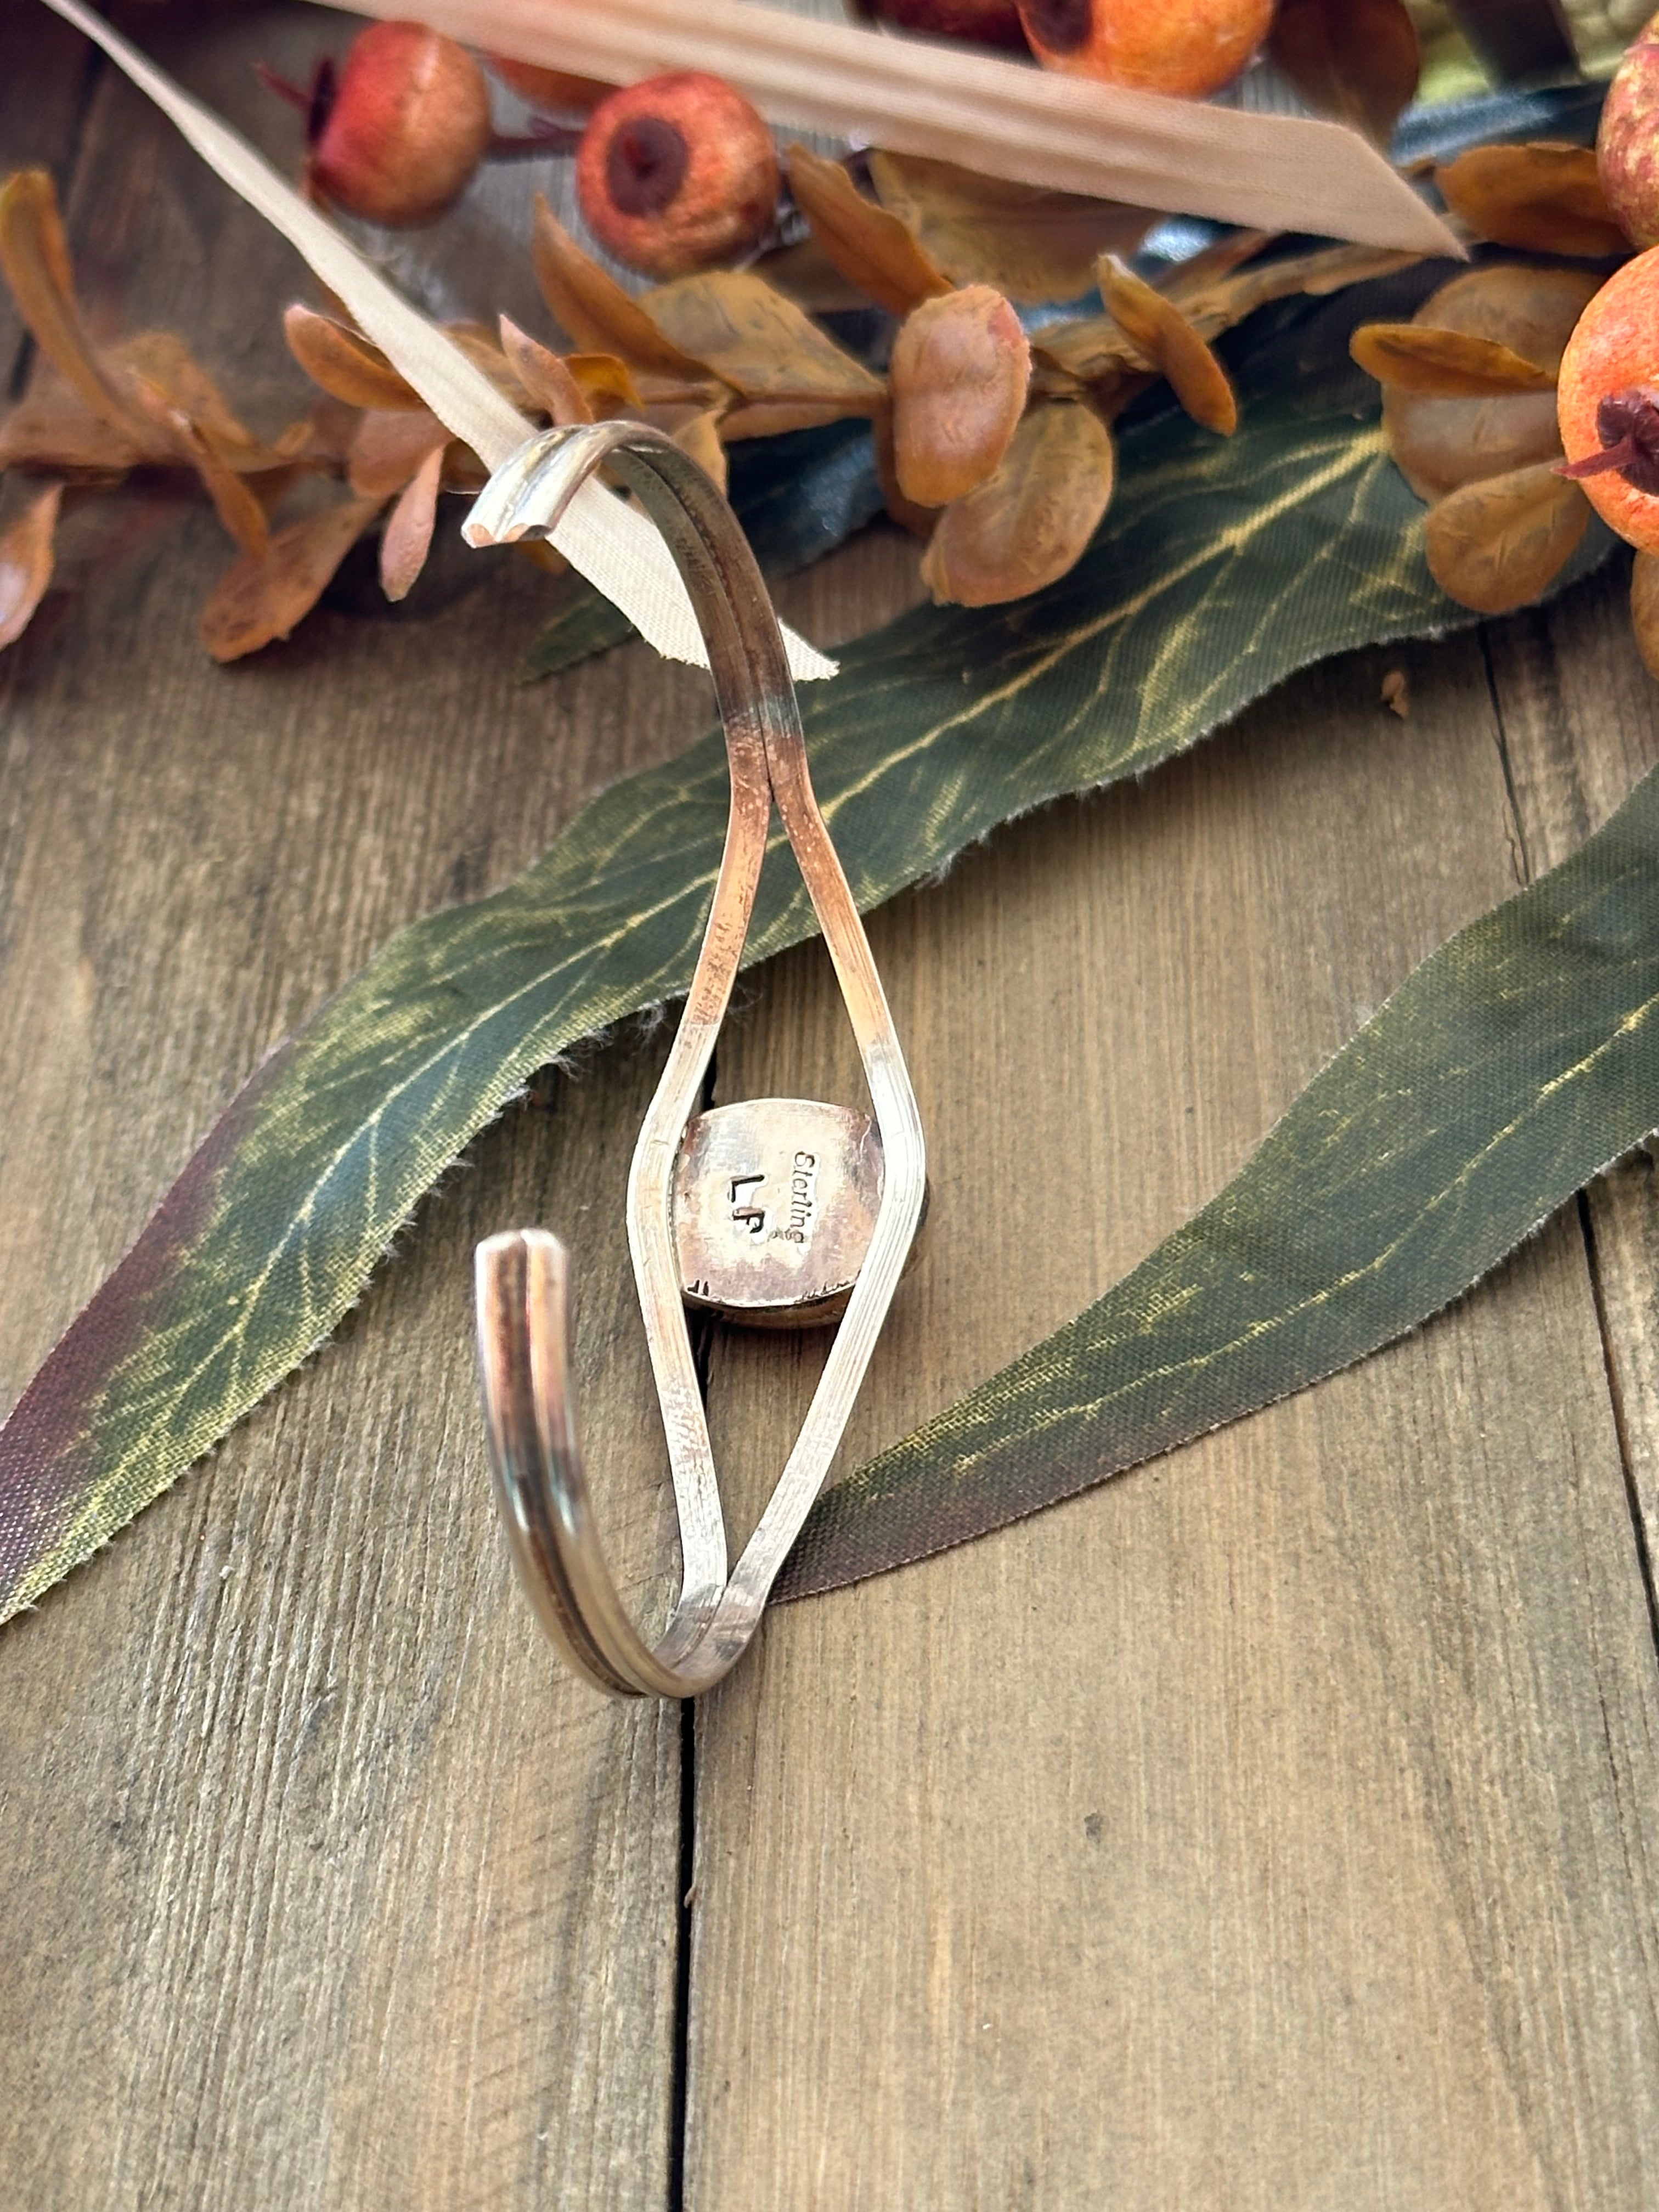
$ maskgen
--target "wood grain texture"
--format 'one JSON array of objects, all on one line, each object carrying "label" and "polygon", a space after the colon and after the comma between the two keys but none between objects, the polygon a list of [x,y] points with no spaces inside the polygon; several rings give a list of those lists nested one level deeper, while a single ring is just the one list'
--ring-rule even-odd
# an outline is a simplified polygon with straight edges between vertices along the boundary
[{"label": "wood grain texture", "polygon": [[[1320,1389],[977,1547],[774,1618],[755,1656],[697,1714],[690,2019],[676,2020],[682,1811],[679,1716],[592,1698],[538,1645],[490,1522],[467,1345],[468,1250],[489,1230],[541,1219],[575,1247],[583,1421],[632,1595],[659,1608],[671,1563],[657,1427],[621,1239],[623,1179],[662,1040],[632,1033],[505,1116],[428,1206],[338,1340],[105,1553],[0,1637],[0,1848],[9,1914],[0,1999],[0,2201],[58,2212],[239,2207],[678,2207],[678,2088],[687,2207],[1249,2207],[1357,2212],[1632,2207],[1659,2201],[1659,1694],[1626,1473],[1656,1510],[1658,1203],[1644,1163],[1592,1194],[1595,1275],[1572,1214],[1419,1336]],[[1230,1175],[1300,1085],[1425,951],[1609,811],[1659,742],[1613,589],[1598,585],[1487,637],[1349,659],[1291,684],[1198,757],[1133,789],[1048,810],[878,917],[872,931],[931,1132],[935,1215],[857,1413],[848,1461],[903,1432],[1098,1292]],[[510,680],[545,587],[525,565],[442,560],[394,618],[347,590],[289,645],[225,673],[195,646],[194,611],[231,550],[198,499],[153,484],[85,511],[35,631],[0,664],[0,1405],[116,1258],[236,1082],[403,920],[503,881],[606,779],[672,750],[707,715],[705,684],[630,647],[527,694]],[[182,326],[264,428],[304,397],[275,342],[275,308],[307,279],[124,86],[101,79],[71,161],[79,102],[50,46],[34,101],[0,70],[0,151],[57,167],[100,327]],[[858,1097],[855,1062],[821,953],[808,947],[744,982],[718,1088]],[[144,42],[285,162],[292,119],[252,92],[252,58],[300,70],[331,23],[301,7],[144,14]],[[724,1335],[713,1354],[713,1419],[741,1534],[776,1474],[822,1348]],[[507,169],[484,178],[442,238],[393,249],[432,307],[546,325],[511,240],[531,179]],[[916,592],[914,547],[877,532],[785,589],[783,612],[824,643],[871,625]],[[1400,664],[1416,704],[1402,726],[1377,701]]]},{"label": "wood grain texture", "polygon": [[[33,165],[47,167],[62,191],[68,180],[81,114],[97,67],[83,39],[33,0],[0,0],[0,172]],[[0,284],[0,390],[10,399],[26,334],[8,289]]]},{"label": "wood grain texture", "polygon": [[[1644,670],[1635,646],[1628,608],[1629,562],[1622,557],[1599,578],[1558,603],[1492,629],[1488,643],[1495,699],[1500,710],[1525,864],[1534,873],[1553,866],[1596,829],[1659,760],[1659,688]],[[1592,1241],[1610,1376],[1619,1413],[1632,1505],[1642,1534],[1650,1579],[1659,1549],[1659,1192],[1654,1150],[1649,1146],[1591,1186],[1583,1205]]]},{"label": "wood grain texture", "polygon": [[[686,2203],[854,2206],[1595,2207],[1652,2201],[1659,2188],[1655,1668],[1582,1240],[1569,1218],[1422,1335],[1315,1392],[975,1547],[772,1618],[756,1659],[699,1708]],[[849,1441],[854,1460],[947,1401],[1099,1291],[1222,1182],[1296,1091],[1424,953],[1513,886],[1511,818],[1479,646],[1466,640],[1343,661],[1291,684],[1202,754],[1133,791],[1053,809],[877,918],[874,936],[930,1131],[934,1205],[927,1250],[896,1308]],[[767,970],[752,1017],[719,1056],[720,1096],[773,1089],[856,1097],[854,1065],[820,956],[808,949]],[[803,1345],[781,1391],[774,1348],[722,1339],[710,1383],[719,1445],[758,1483],[776,1467],[819,1356]],[[1403,726],[1379,708],[1383,669],[1404,659],[1417,707]]]},{"label": "wood grain texture", "polygon": [[[656,1043],[622,1046],[544,1106],[512,1112],[422,1215],[405,1254],[324,1356],[108,1552],[8,1632],[0,1651],[0,1863],[6,1867],[6,1967],[0,1997],[0,2200],[49,2212],[226,2205],[458,2208],[662,2202],[668,2186],[679,1826],[678,1715],[613,1709],[562,1678],[520,1605],[490,1513],[468,1344],[473,1239],[525,1218],[556,1219],[579,1255],[588,1418],[605,1437],[615,1543],[648,1597],[669,1553],[656,1486],[660,1451],[624,1256],[615,1234],[632,1134],[655,1073]],[[598,784],[669,750],[707,722],[706,683],[629,654],[533,693],[512,681],[547,586],[519,560],[449,566],[392,621],[320,612],[289,646],[225,672],[195,642],[194,612],[233,551],[199,498],[154,484],[88,504],[69,580],[0,671],[0,1403],[5,1404],[126,1244],[218,1109],[268,1048],[404,920],[516,872]],[[267,421],[303,394],[281,350],[276,312],[303,280],[258,221],[228,198],[139,97],[106,77],[94,103],[70,204],[88,295],[106,328],[173,324]],[[246,64],[301,61],[327,19],[216,10],[167,57],[232,113],[266,128]]]}]

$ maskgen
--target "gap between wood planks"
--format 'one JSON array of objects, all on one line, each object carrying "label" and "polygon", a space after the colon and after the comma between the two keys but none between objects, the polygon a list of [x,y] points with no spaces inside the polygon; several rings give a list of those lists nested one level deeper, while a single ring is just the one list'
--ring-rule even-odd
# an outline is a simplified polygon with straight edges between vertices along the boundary
[{"label": "gap between wood planks", "polygon": [[[666,2212],[685,2212],[687,2154],[690,2103],[690,2023],[692,1996],[692,1913],[694,1905],[696,1829],[696,1701],[686,1698],[679,1706],[679,1831],[675,1912],[676,1956],[673,1990]],[[709,1400],[714,1324],[711,1316],[690,1315],[694,1363],[705,1410]],[[698,1110],[706,1111],[716,1103],[719,1054],[718,1040],[704,1076]]]},{"label": "gap between wood planks", "polygon": [[[1581,1190],[1573,1202],[1583,1244],[1635,1550],[1656,1655],[1659,1659],[1659,1589],[1656,1588],[1654,1562],[1642,1508],[1635,1450],[1615,1353],[1606,1283],[1588,1193]],[[1493,661],[1490,622],[1481,623],[1477,632],[1494,722],[1495,743],[1504,781],[1518,873],[1522,884],[1533,882],[1536,872],[1529,847],[1516,776],[1502,686]]]},{"label": "gap between wood planks", "polygon": [[[698,1812],[695,1754],[696,1713],[688,1706],[678,1717],[684,1763],[679,1778],[678,1880],[670,2075],[670,2132],[667,2203],[680,2212],[684,2203],[690,2097],[689,2043],[693,1902],[690,1895]],[[1640,1516],[1637,1475],[1641,1455],[1626,1443],[1627,1421],[1612,1348],[1616,1333],[1607,1310],[1600,1260],[1595,1243],[1589,1201],[1580,1199],[1580,1214],[1589,1250],[1591,1285],[1596,1301],[1599,1336],[1608,1378],[1627,1499],[1637,1523],[1638,1549],[1651,1617],[1653,1591]],[[1509,753],[1508,732],[1485,631],[1481,633],[1498,733],[1498,742],[1522,867],[1529,875],[1533,868]],[[78,175],[82,148],[81,121],[96,82],[95,71],[83,82],[68,172]],[[705,1382],[707,1378],[707,1343],[699,1346]],[[21,356],[21,372],[27,373],[27,350]]]}]

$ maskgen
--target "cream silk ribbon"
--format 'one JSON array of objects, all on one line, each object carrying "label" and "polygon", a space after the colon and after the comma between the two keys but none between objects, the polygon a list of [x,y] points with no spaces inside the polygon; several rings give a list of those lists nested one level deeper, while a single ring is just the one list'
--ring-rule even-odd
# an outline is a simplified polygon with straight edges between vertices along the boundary
[{"label": "cream silk ribbon", "polygon": [[[164,112],[215,172],[286,237],[443,423],[493,471],[537,431],[443,333],[394,291],[329,222],[283,180],[261,155],[78,0],[46,0],[46,4],[86,34]],[[660,654],[707,666],[707,655],[683,582],[655,528],[645,517],[591,480],[582,486],[555,532],[552,541],[575,568],[618,606]],[[784,632],[791,670],[797,681],[830,677],[837,666],[792,632]]]}]

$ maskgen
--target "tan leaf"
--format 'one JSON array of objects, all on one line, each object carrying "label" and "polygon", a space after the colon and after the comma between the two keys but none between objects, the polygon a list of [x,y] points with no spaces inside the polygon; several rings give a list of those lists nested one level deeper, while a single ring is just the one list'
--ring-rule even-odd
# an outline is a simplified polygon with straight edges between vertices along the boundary
[{"label": "tan leaf", "polygon": [[811,314],[821,315],[858,311],[868,307],[869,295],[860,288],[850,283],[829,258],[818,239],[810,233],[793,244],[771,248],[748,264],[757,275]]},{"label": "tan leaf", "polygon": [[79,390],[67,383],[50,365],[39,362],[22,399],[0,422],[0,468],[20,465],[100,475],[118,475],[146,461],[163,458],[167,448],[154,426],[145,426],[142,437],[135,427],[111,420],[104,411],[93,410]]},{"label": "tan leaf", "polygon": [[[1270,301],[1304,293],[1317,297],[1412,264],[1423,256],[1397,250],[1340,246],[1241,268],[1276,240],[1273,233],[1235,230],[1161,276],[1155,289],[1180,309],[1200,337],[1211,341]],[[1109,313],[1044,325],[1033,351],[1089,384],[1146,374],[1146,356]]]},{"label": "tan leaf", "polygon": [[1006,454],[1025,406],[1031,368],[1031,347],[1007,299],[989,286],[975,285],[927,300],[907,318],[894,343],[890,370],[895,459],[898,483],[906,498],[925,507],[942,507],[965,495],[993,476]]},{"label": "tan leaf", "polygon": [[295,302],[284,312],[283,325],[288,343],[300,365],[326,392],[352,405],[370,409],[418,410],[425,404],[377,347],[343,324]]},{"label": "tan leaf", "polygon": [[908,532],[926,542],[938,526],[941,510],[933,507],[923,507],[907,499],[898,483],[892,428],[891,406],[878,411],[872,422],[877,474],[890,519]]},{"label": "tan leaf", "polygon": [[569,572],[571,563],[546,540],[526,538],[514,542],[509,549],[514,556],[551,576],[559,576]]},{"label": "tan leaf", "polygon": [[1477,398],[1506,393],[1553,392],[1556,373],[1526,359],[1500,342],[1413,322],[1363,325],[1354,332],[1349,348],[1354,362],[1381,383],[1397,389],[1443,398]]},{"label": "tan leaf", "polygon": [[515,409],[521,406],[523,395],[520,382],[507,358],[496,331],[487,325],[469,321],[454,321],[441,325],[445,334]]},{"label": "tan leaf", "polygon": [[1385,389],[1382,419],[1390,453],[1418,497],[1431,503],[1464,485],[1506,474],[1526,465],[1560,457],[1562,449],[1553,393],[1516,395],[1480,400],[1437,399]]},{"label": "tan leaf", "polygon": [[[613,355],[577,352],[567,356],[565,364],[596,419],[607,419],[628,409],[639,409],[646,404],[643,394],[626,363]],[[727,389],[716,379],[704,379],[696,389],[698,398],[726,394]],[[659,391],[668,386],[670,380],[646,379],[650,389]]]},{"label": "tan leaf", "polygon": [[348,479],[352,491],[361,497],[383,499],[402,490],[434,452],[441,453],[449,438],[446,427],[430,411],[374,410],[362,414],[348,453]]},{"label": "tan leaf", "polygon": [[1431,509],[1425,523],[1425,547],[1430,570],[1443,590],[1464,606],[1488,615],[1506,612],[1535,600],[1564,566],[1583,537],[1591,510],[1578,486],[1558,475],[1551,463],[1541,462],[1463,486]]},{"label": "tan leaf", "polygon": [[618,356],[634,368],[678,380],[701,381],[705,376],[704,364],[680,349],[629,294],[578,246],[556,218],[544,197],[537,196],[532,233],[533,264],[544,296],[558,325],[585,350]]},{"label": "tan leaf", "polygon": [[764,434],[874,411],[884,399],[884,385],[787,300],[748,272],[714,270],[681,278],[645,295],[639,304],[681,356],[705,364],[761,413],[758,422],[747,410],[735,410],[726,425],[727,436]]},{"label": "tan leaf", "polygon": [[[1462,485],[1553,457],[1561,451],[1553,393],[1540,392],[1463,399],[1433,398],[1384,386],[1382,420],[1393,458],[1419,496],[1431,501]],[[1558,368],[1563,347],[1601,280],[1589,271],[1504,264],[1468,271],[1440,288],[1418,312],[1417,322],[1499,343],[1551,371]]]},{"label": "tan leaf", "polygon": [[216,382],[199,365],[182,339],[173,331],[159,331],[139,333],[107,349],[103,359],[118,378],[130,374],[141,378],[216,444],[228,460],[246,454],[254,466],[274,465],[286,456],[256,439],[232,410]]},{"label": "tan leaf", "polygon": [[13,173],[0,187],[0,264],[21,312],[42,353],[91,409],[112,424],[131,426],[143,436],[132,407],[100,362],[84,327],[74,295],[70,260],[52,177],[43,169],[27,169]]},{"label": "tan leaf", "polygon": [[266,510],[246,477],[230,466],[214,441],[178,409],[167,410],[181,453],[194,465],[227,532],[243,551],[256,560],[264,558],[270,537]]},{"label": "tan leaf", "polygon": [[1542,142],[1522,145],[1475,146],[1436,172],[1436,181],[1449,209],[1481,239],[1529,251],[1598,258],[1626,253],[1629,243],[1615,221],[1601,187],[1594,149]]},{"label": "tan leaf", "polygon": [[922,561],[922,576],[937,602],[976,605],[1003,603],[1036,591],[1067,573],[1084,552],[1111,498],[1115,459],[1110,434],[1091,409],[1076,402],[1041,403],[1027,411],[1000,471],[988,483],[944,510]]},{"label": "tan leaf", "polygon": [[[139,465],[201,465],[192,438],[196,431],[211,445],[207,466],[216,472],[260,477],[297,461],[316,459],[307,423],[295,423],[272,445],[256,441],[228,408],[218,389],[173,333],[157,331],[108,348],[100,357],[122,397],[125,415],[117,422],[92,410],[80,391],[66,383],[48,362],[38,362],[25,398],[0,427],[0,467],[19,464],[109,475]],[[195,428],[181,436],[179,420]]]},{"label": "tan leaf", "polygon": [[345,463],[364,411],[327,393],[320,393],[307,416],[287,428],[275,443],[288,459],[337,465]]},{"label": "tan leaf", "polygon": [[676,445],[698,463],[722,492],[726,489],[728,471],[726,452],[720,435],[720,410],[688,406],[650,410],[648,419],[672,436]]},{"label": "tan leaf", "polygon": [[1033,343],[1034,354],[1059,370],[1091,386],[1113,379],[1150,380],[1152,374],[1142,349],[1134,344],[1112,317],[1103,314],[1042,325]]},{"label": "tan leaf", "polygon": [[1227,229],[1196,253],[1168,268],[1158,279],[1158,287],[1190,313],[1189,296],[1236,276],[1243,264],[1254,262],[1269,247],[1279,242],[1283,234],[1257,229]]},{"label": "tan leaf", "polygon": [[1346,122],[1386,149],[1398,118],[1416,92],[1421,59],[1417,30],[1404,0],[1279,0],[1267,48],[1271,58],[1316,111]]},{"label": "tan leaf", "polygon": [[1407,251],[1341,244],[1205,277],[1197,266],[1204,256],[1176,269],[1162,289],[1179,304],[1203,337],[1212,339],[1272,301],[1298,295],[1325,297],[1349,286],[1396,272],[1421,260],[1424,256]]},{"label": "tan leaf", "polygon": [[871,177],[884,205],[902,221],[933,263],[957,283],[988,283],[1018,303],[1035,305],[1079,296],[1093,286],[1095,264],[1103,250],[1131,254],[1157,217],[1150,210],[983,175],[940,161],[878,151],[870,155]]},{"label": "tan leaf", "polygon": [[1166,377],[1182,406],[1200,423],[1223,434],[1231,434],[1237,422],[1237,403],[1230,383],[1218,361],[1178,306],[1133,273],[1114,257],[1108,256],[1100,264],[1099,278],[1102,294],[1109,313],[1151,364]]},{"label": "tan leaf", "polygon": [[502,349],[520,386],[533,404],[547,413],[556,426],[588,422],[594,419],[593,411],[582,389],[563,360],[541,345],[503,313],[499,323]]},{"label": "tan leaf", "polygon": [[[1322,297],[1352,284],[1392,273],[1424,258],[1419,253],[1365,246],[1340,246],[1239,267],[1273,240],[1268,233],[1232,233],[1162,278],[1155,289],[1181,309],[1200,338],[1212,340],[1272,301],[1302,294]],[[1044,325],[1035,349],[1091,384],[1136,368],[1145,357],[1109,314]]]},{"label": "tan leaf", "polygon": [[1564,348],[1586,305],[1600,289],[1602,278],[1589,271],[1500,262],[1461,273],[1439,288],[1418,310],[1413,322],[1437,329],[1456,331],[1501,343],[1553,374],[1559,370]]},{"label": "tan leaf", "polygon": [[951,290],[951,281],[932,261],[900,217],[860,195],[842,163],[823,159],[796,143],[787,151],[786,166],[794,200],[830,262],[850,282],[896,316],[903,316],[925,300]]},{"label": "tan leaf", "polygon": [[484,488],[491,474],[471,449],[458,440],[452,440],[445,449],[444,481],[447,489],[476,495]]},{"label": "tan leaf", "polygon": [[0,537],[0,649],[10,646],[22,635],[50,585],[54,568],[54,538],[63,489],[61,483],[52,483],[39,491],[21,516]]},{"label": "tan leaf", "polygon": [[1631,610],[1634,633],[1642,659],[1650,674],[1659,679],[1659,557],[1638,550],[1634,559],[1631,590]]},{"label": "tan leaf", "polygon": [[820,427],[854,414],[874,414],[882,403],[878,400],[857,407],[831,401],[796,398],[782,398],[734,404],[722,416],[722,436],[727,444],[756,438],[776,436],[795,430]]},{"label": "tan leaf", "polygon": [[285,638],[316,603],[350,548],[374,519],[384,501],[375,498],[347,500],[318,510],[273,534],[263,561],[243,555],[219,581],[203,611],[199,626],[201,641],[216,659],[226,662],[245,655],[276,639]]},{"label": "tan leaf", "polygon": [[[258,559],[264,556],[269,538],[266,509],[251,482],[234,466],[216,439],[204,431],[164,390],[140,374],[129,370],[126,379],[128,392],[167,445],[167,459],[195,468],[223,525],[238,546]],[[283,465],[278,457],[261,455],[270,469],[281,472]]]},{"label": "tan leaf", "polygon": [[441,445],[428,455],[399,495],[386,526],[380,552],[380,576],[386,598],[393,603],[405,597],[424,565],[432,542],[444,457]]},{"label": "tan leaf", "polygon": [[267,520],[290,489],[317,471],[314,462],[295,462],[286,465],[246,475],[237,472],[239,481],[249,488]]}]

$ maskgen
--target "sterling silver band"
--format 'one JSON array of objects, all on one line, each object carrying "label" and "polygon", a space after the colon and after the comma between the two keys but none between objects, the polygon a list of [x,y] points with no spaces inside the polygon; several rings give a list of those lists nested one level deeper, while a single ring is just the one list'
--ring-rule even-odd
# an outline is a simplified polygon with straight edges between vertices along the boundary
[{"label": "sterling silver band", "polygon": [[[854,902],[812,790],[796,699],[776,617],[747,542],[730,508],[705,473],[660,432],[636,423],[617,422],[547,431],[525,444],[492,477],[469,515],[465,534],[480,545],[548,533],[582,481],[605,465],[635,493],[661,532],[686,583],[707,647],[728,750],[732,800],[725,847],[702,946],[673,1046],[635,1149],[626,1201],[629,1243],[666,1437],[681,1535],[682,1590],[661,1638],[647,1644],[622,1604],[597,1534],[574,1416],[570,1351],[568,1254],[554,1236],[532,1228],[489,1238],[477,1249],[477,1353],[495,1492],[520,1576],[548,1634],[581,1674],[611,1694],[690,1696],[726,1674],[753,1638],[772,1583],[823,1482],[902,1273],[923,1207],[927,1169],[920,1117],[896,1035]],[[885,1163],[873,1231],[809,1412],[773,1495],[737,1565],[729,1575],[723,1514],[675,1256],[672,1194],[677,1160],[730,998],[751,914],[775,802],[833,961],[861,1058]]]}]

